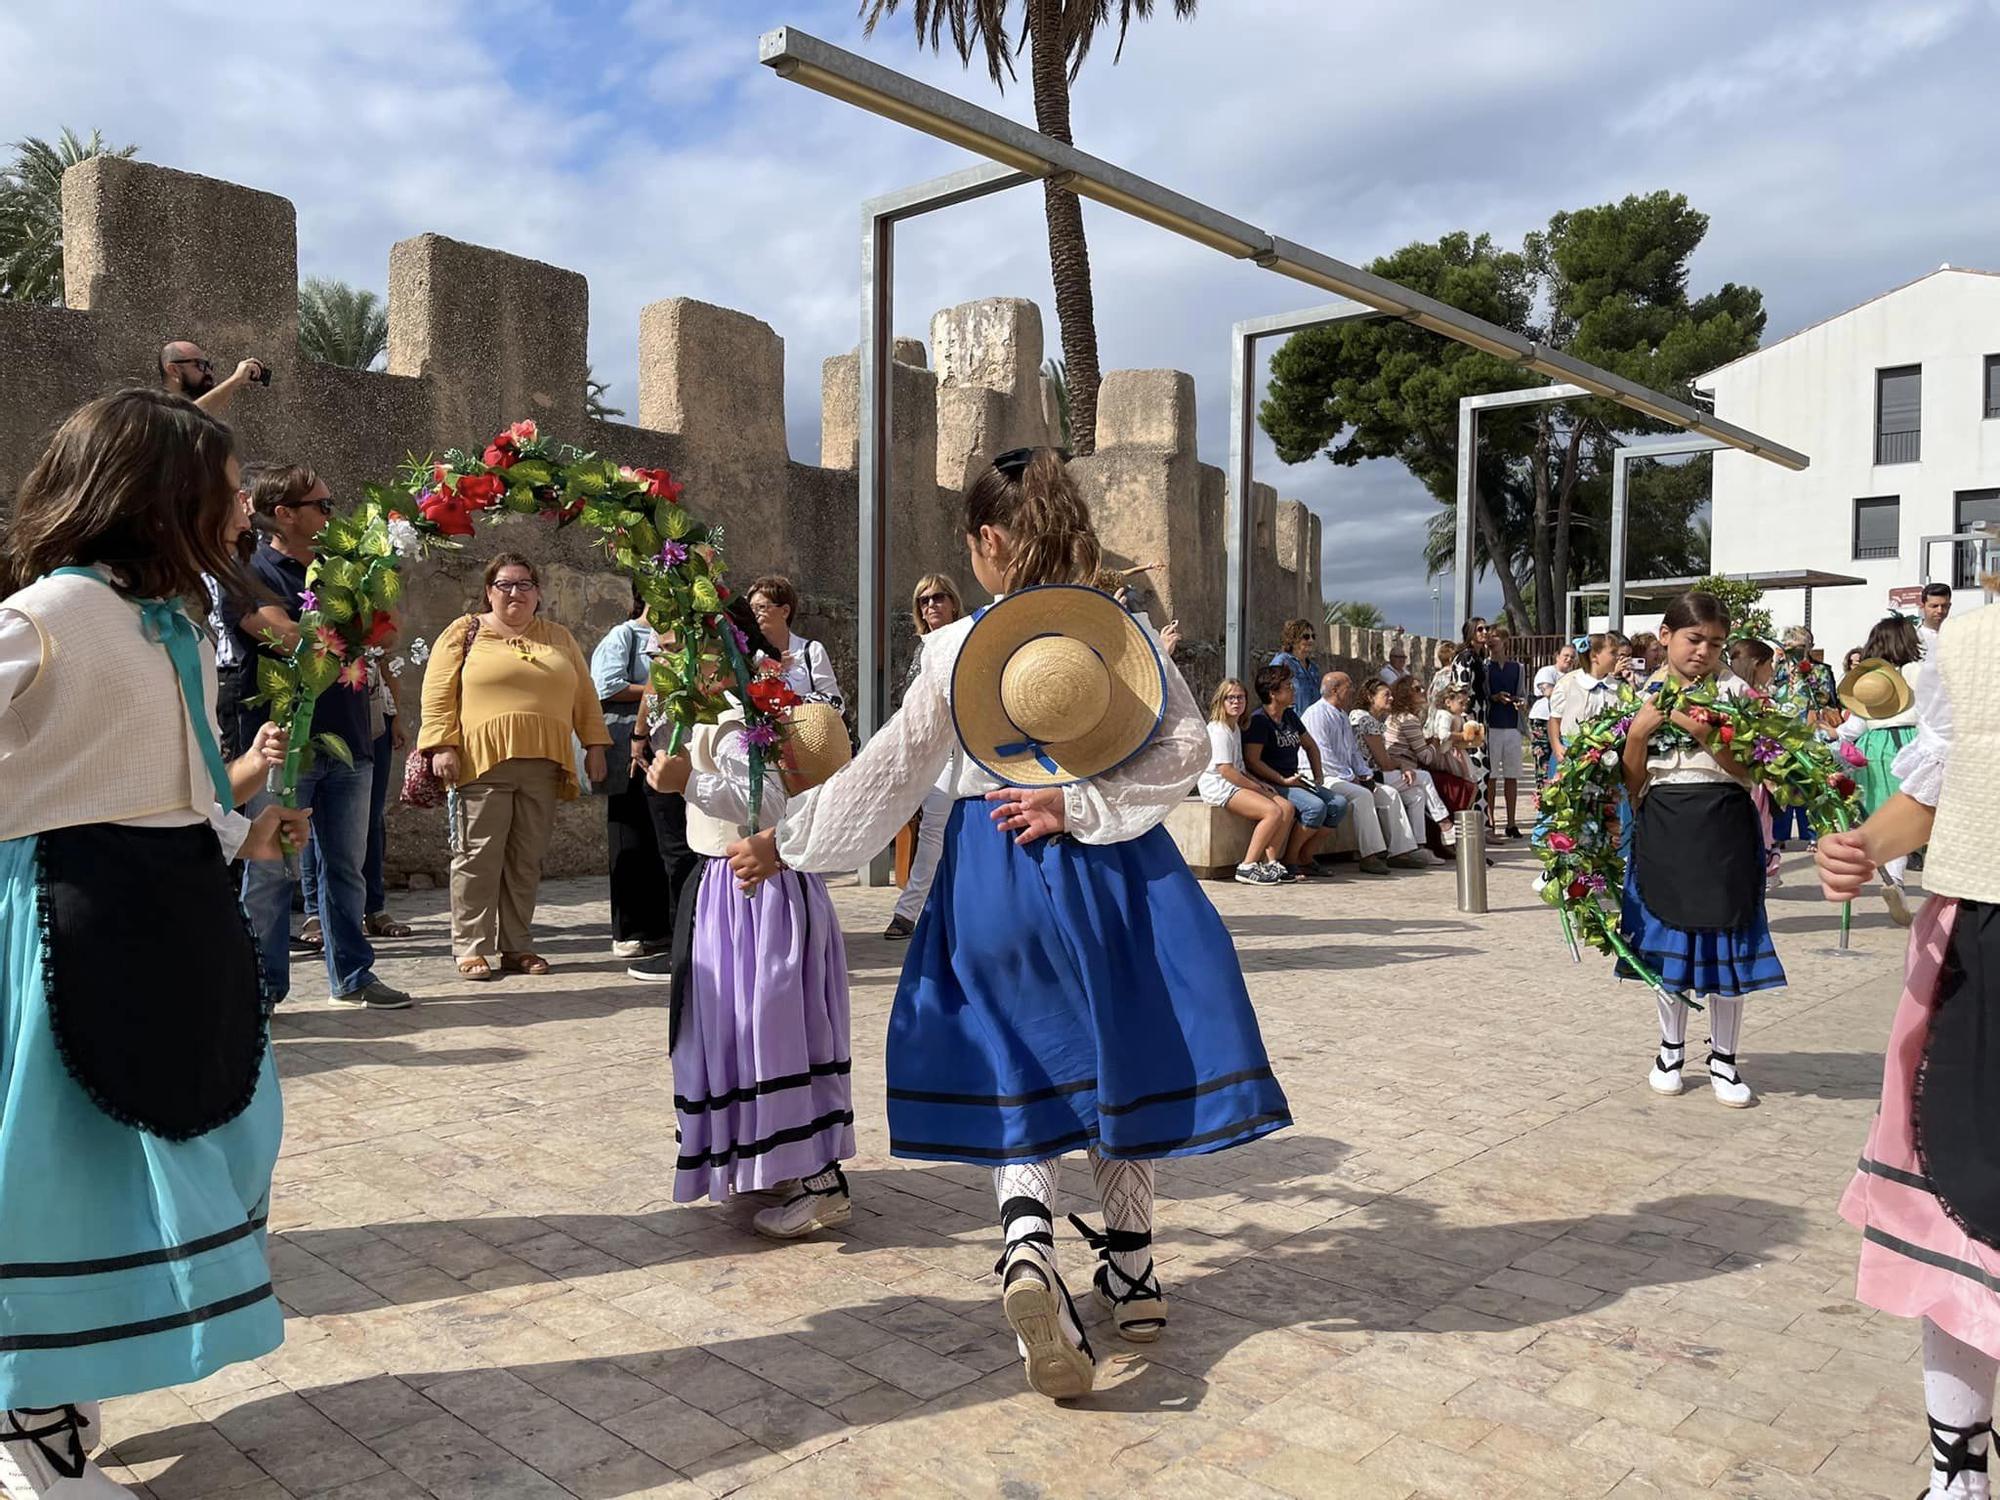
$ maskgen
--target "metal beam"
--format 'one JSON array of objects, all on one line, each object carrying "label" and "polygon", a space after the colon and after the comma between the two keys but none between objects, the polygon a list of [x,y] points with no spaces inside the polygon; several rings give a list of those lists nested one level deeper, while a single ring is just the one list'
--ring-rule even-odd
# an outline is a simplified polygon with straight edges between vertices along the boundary
[{"label": "metal beam", "polygon": [[1256,347],[1261,339],[1292,334],[1303,329],[1347,320],[1380,316],[1373,308],[1345,299],[1331,304],[1244,320],[1232,326],[1230,358],[1230,442],[1225,533],[1225,674],[1248,681],[1247,609],[1252,535],[1252,505],[1255,429],[1251,400],[1256,378]]},{"label": "metal beam", "polygon": [[[1001,165],[980,165],[867,200],[862,208],[862,278],[859,377],[857,681],[854,701],[858,733],[865,742],[890,715],[890,454],[893,429],[894,261],[896,226],[905,221],[1010,189],[1036,179],[1027,174]],[[859,872],[863,884],[886,884],[887,874],[879,859]]]},{"label": "metal beam", "polygon": [[1015,122],[788,26],[760,38],[759,60],[780,76],[947,141],[1238,258],[1372,307],[1650,416],[1794,469],[1806,468],[1807,456],[1677,399],[1645,387],[1330,256],[1274,235]]},{"label": "metal beam", "polygon": [[1614,456],[1609,545],[1609,598],[1607,610],[1609,629],[1622,632],[1624,626],[1627,558],[1629,464],[1633,459],[1713,452],[1731,446],[1718,438],[1680,434],[1669,434],[1636,440],[1617,449]]},{"label": "metal beam", "polygon": [[1459,403],[1456,503],[1456,537],[1452,607],[1452,638],[1462,638],[1465,623],[1472,616],[1475,554],[1473,521],[1477,480],[1476,463],[1480,412],[1489,410],[1586,398],[1592,393],[1577,385],[1563,384],[1519,388],[1464,397]]}]

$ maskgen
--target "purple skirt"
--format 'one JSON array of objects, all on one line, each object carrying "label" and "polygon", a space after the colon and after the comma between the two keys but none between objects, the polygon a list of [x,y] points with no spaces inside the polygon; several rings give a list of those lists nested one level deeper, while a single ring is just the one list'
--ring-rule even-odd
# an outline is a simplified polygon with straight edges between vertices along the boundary
[{"label": "purple skirt", "polygon": [[680,1146],[673,1197],[679,1203],[756,1191],[811,1174],[855,1154],[850,1081],[850,1009],[844,941],[834,910],[819,876],[785,870],[747,897],[740,892],[725,860],[705,859],[698,884],[685,898],[696,901],[687,969],[689,988],[671,1053]]}]

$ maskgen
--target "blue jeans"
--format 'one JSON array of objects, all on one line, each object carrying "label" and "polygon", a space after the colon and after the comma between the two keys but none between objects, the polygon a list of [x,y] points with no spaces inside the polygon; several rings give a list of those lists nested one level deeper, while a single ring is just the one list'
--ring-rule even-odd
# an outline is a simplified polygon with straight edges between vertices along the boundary
[{"label": "blue jeans", "polygon": [[[386,913],[385,854],[386,826],[386,801],[391,779],[393,752],[393,730],[386,729],[375,741],[373,749],[373,781],[370,799],[368,834],[363,869],[365,888],[364,915]],[[319,915],[318,886],[318,858],[311,843],[300,855],[305,914],[312,919]]]},{"label": "blue jeans", "polygon": [[1805,808],[1800,805],[1776,807],[1773,817],[1773,839],[1778,842],[1785,842],[1795,836],[1808,842],[1816,841],[1816,832],[1809,821]]},{"label": "blue jeans", "polygon": [[[374,982],[373,950],[361,925],[366,894],[363,873],[374,770],[367,762],[350,768],[326,756],[299,780],[298,805],[312,810],[310,902],[320,917],[330,995],[347,995]],[[285,861],[249,861],[244,866],[243,900],[256,934],[267,985],[273,996],[284,997],[290,990],[289,945],[291,895],[294,877]],[[272,800],[269,793],[259,793],[246,810],[253,815]]]},{"label": "blue jeans", "polygon": [[1348,809],[1348,801],[1344,796],[1328,791],[1317,791],[1303,787],[1287,787],[1284,792],[1297,812],[1300,824],[1312,828],[1334,828]]}]

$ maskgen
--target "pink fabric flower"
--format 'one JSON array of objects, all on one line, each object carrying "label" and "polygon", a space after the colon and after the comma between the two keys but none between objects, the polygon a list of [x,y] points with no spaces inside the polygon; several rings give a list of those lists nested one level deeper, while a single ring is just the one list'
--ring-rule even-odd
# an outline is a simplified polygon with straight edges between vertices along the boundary
[{"label": "pink fabric flower", "polygon": [[368,684],[368,672],[366,660],[356,659],[344,665],[337,679],[341,685],[353,690],[360,691],[365,690]]},{"label": "pink fabric flower", "polygon": [[347,644],[339,632],[331,626],[322,625],[315,628],[314,639],[321,649],[332,656],[344,660],[347,655]]},{"label": "pink fabric flower", "polygon": [[1561,833],[1551,833],[1547,839],[1548,848],[1563,854],[1575,850],[1575,842],[1571,836]]},{"label": "pink fabric flower", "polygon": [[1854,741],[1843,739],[1838,742],[1841,757],[1851,766],[1862,767],[1868,763],[1866,755]]}]

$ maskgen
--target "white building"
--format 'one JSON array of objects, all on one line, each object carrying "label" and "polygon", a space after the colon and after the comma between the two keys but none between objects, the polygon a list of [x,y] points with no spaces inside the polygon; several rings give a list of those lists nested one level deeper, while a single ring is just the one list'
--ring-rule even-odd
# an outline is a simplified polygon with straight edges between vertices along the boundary
[{"label": "white building", "polygon": [[[1920,538],[1963,531],[1977,522],[2000,522],[2000,273],[1944,267],[1721,367],[1696,383],[1713,394],[1715,414],[1808,454],[1811,466],[1797,473],[1746,454],[1727,450],[1714,456],[1712,570],[1719,573],[1808,568],[1866,577],[1868,584],[1814,591],[1811,624],[1829,662],[1837,662],[1891,606],[1890,589],[1915,587],[1927,576]],[[1929,577],[1969,587],[1972,549],[1938,546],[1929,560]],[[1765,597],[1779,628],[1804,620],[1804,597],[1780,592]],[[1957,602],[1962,610],[1978,601],[1977,591]]]}]

